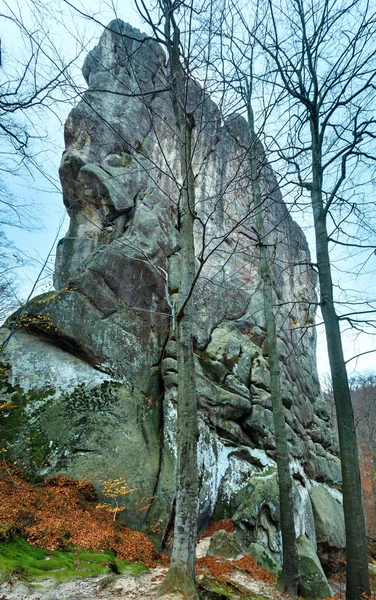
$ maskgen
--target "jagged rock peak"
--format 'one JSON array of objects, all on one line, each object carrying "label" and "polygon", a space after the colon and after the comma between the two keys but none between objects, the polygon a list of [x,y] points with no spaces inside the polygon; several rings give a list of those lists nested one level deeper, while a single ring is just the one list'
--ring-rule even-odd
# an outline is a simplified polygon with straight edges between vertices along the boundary
[{"label": "jagged rock peak", "polygon": [[[170,298],[178,291],[180,262],[178,210],[180,178],[178,143],[163,49],[121,20],[111,22],[82,68],[89,87],[82,101],[69,113],[65,128],[66,145],[60,169],[64,202],[71,220],[68,231],[58,247],[55,272],[56,292],[38,297],[10,319],[7,327],[18,324],[8,370],[14,388],[20,385],[34,393],[25,393],[22,416],[11,432],[11,459],[24,461],[26,470],[41,477],[62,472],[79,478],[104,470],[112,477],[125,477],[141,496],[157,497],[145,513],[127,512],[128,519],[136,526],[159,524],[162,531],[169,519],[174,493],[174,480],[177,382],[176,344],[171,333],[171,312],[166,297],[166,273]],[[197,254],[206,257],[195,291],[195,353],[199,415],[200,526],[213,517],[234,517],[239,535],[246,544],[263,544],[278,562],[281,552],[275,478],[275,454],[268,359],[257,246],[254,242],[254,221],[247,154],[250,150],[247,124],[240,114],[223,120],[217,106],[196,81],[188,81],[188,105],[195,118],[193,168],[195,173],[197,218],[195,236]],[[325,548],[342,543],[321,531],[327,496],[340,500],[340,473],[337,444],[319,387],[315,358],[316,341],[314,331],[315,279],[304,234],[290,216],[261,143],[255,150],[262,165],[260,176],[268,241],[273,250],[273,271],[283,395],[295,485],[297,535],[306,535],[315,546],[315,522],[320,525],[320,540],[325,538]],[[37,429],[40,442],[38,463],[28,458],[24,445],[31,429]],[[317,494],[317,486],[325,488],[325,494]],[[309,494],[314,495],[314,512]]]}]

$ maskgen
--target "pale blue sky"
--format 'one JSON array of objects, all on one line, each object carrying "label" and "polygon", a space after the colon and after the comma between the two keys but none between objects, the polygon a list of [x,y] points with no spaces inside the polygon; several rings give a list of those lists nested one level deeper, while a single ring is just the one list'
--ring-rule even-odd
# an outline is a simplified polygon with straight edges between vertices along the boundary
[{"label": "pale blue sky", "polygon": [[[68,102],[60,105],[56,103],[50,110],[41,112],[37,126],[44,139],[34,143],[33,148],[50,181],[33,169],[32,174],[26,172],[16,179],[8,177],[7,182],[14,196],[27,201],[40,227],[29,232],[21,229],[8,228],[8,236],[31,259],[19,273],[21,294],[25,300],[56,237],[63,237],[67,228],[67,221],[61,195],[57,173],[63,146],[63,123],[69,112],[71,104]],[[101,26],[80,16],[69,8],[62,0],[43,0],[41,6],[47,9],[46,13],[40,12],[41,21],[38,26],[45,29],[56,48],[63,56],[65,60],[70,60],[81,52],[77,65],[72,71],[72,75],[80,85],[85,85],[79,75],[79,68],[87,51],[93,47],[102,32]],[[119,10],[117,15],[137,27],[145,29],[132,6],[131,0],[116,2],[100,0],[75,0],[73,4],[84,12],[90,11],[93,16],[104,24],[113,18],[118,4]],[[14,59],[22,62],[25,57],[22,47],[22,42],[16,28],[1,19],[2,31],[3,77],[14,69]],[[344,288],[353,288],[353,296],[365,290],[376,292],[371,262],[362,277],[349,276],[336,271],[334,275]],[[376,348],[376,337],[350,332],[344,336],[344,345],[347,359],[355,354]],[[317,355],[319,373],[329,371],[323,327],[319,325]],[[354,369],[363,370],[373,370],[376,355],[369,354],[349,364],[350,374]],[[20,0],[19,4],[26,27],[31,25],[30,7],[34,5],[33,0]],[[303,225],[312,249],[313,235],[308,225],[309,219],[297,215],[299,222]],[[48,290],[52,284],[47,270],[46,276],[38,287],[39,292]],[[14,8],[14,0],[0,0],[0,12],[6,12],[7,5]],[[47,265],[52,269],[54,261],[54,250]],[[354,272],[357,262],[356,257],[349,262]],[[47,14],[54,14],[56,20],[50,21]],[[343,256],[338,265],[342,267]]]}]

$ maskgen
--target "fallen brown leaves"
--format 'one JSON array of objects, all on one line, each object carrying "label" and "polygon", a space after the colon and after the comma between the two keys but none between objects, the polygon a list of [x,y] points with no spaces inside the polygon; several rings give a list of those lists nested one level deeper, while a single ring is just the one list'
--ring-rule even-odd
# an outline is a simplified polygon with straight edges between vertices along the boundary
[{"label": "fallen brown leaves", "polygon": [[264,569],[258,566],[250,555],[247,555],[235,561],[230,561],[220,558],[210,557],[208,556],[197,560],[197,569],[198,573],[202,573],[207,570],[217,579],[220,581],[224,581],[228,580],[229,576],[237,570],[240,570],[245,573],[250,575],[254,579],[274,586],[277,580],[276,577]]},{"label": "fallen brown leaves", "polygon": [[268,571],[258,566],[250,554],[245,556],[233,562],[234,565],[246,573],[252,576],[253,579],[267,583],[274,586],[277,582],[277,578],[272,574]]},{"label": "fallen brown leaves", "polygon": [[207,556],[197,560],[197,573],[202,573],[206,570],[210,572],[216,579],[221,580],[226,580],[228,576],[234,571],[233,563],[221,558]]},{"label": "fallen brown leaves", "polygon": [[[220,581],[226,581],[228,578],[236,569],[250,575],[253,579],[267,583],[271,585],[275,585],[277,580],[274,575],[257,565],[253,558],[249,554],[235,561],[229,561],[223,558],[205,557],[197,560],[197,573],[203,573],[206,569],[214,577]],[[209,527],[200,538],[201,539],[212,536],[215,531],[224,530],[230,533],[234,531],[234,523],[229,518],[211,523]]]},{"label": "fallen brown leaves", "polygon": [[212,522],[208,528],[202,536],[200,536],[200,540],[207,537],[211,537],[216,531],[220,530],[224,530],[229,533],[230,533],[234,531],[234,524],[232,520],[230,519],[225,519],[221,520]]},{"label": "fallen brown leaves", "polygon": [[118,558],[135,562],[141,562],[151,567],[155,566],[159,556],[152,543],[144,534],[120,525],[116,528],[112,515],[106,510],[96,508],[98,497],[91,483],[60,476],[52,478],[38,485],[33,485],[25,481],[20,470],[4,462],[0,466],[0,540],[9,538],[13,533],[25,536],[30,543],[48,550],[64,549],[72,545],[78,545],[89,549],[98,550],[113,549]]}]

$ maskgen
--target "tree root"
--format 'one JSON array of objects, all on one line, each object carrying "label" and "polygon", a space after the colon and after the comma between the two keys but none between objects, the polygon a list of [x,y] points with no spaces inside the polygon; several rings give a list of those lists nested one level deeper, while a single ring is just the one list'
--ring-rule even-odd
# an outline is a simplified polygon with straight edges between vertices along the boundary
[{"label": "tree root", "polygon": [[298,596],[298,582],[294,581],[289,581],[289,578],[282,572],[278,579],[275,589],[280,592],[284,594],[288,594],[293,600],[296,600]]},{"label": "tree root", "polygon": [[170,567],[170,568],[164,580],[158,589],[157,594],[157,598],[162,598],[166,595],[176,593],[180,593],[185,600],[200,600],[200,595],[194,577],[185,570],[175,567]]}]

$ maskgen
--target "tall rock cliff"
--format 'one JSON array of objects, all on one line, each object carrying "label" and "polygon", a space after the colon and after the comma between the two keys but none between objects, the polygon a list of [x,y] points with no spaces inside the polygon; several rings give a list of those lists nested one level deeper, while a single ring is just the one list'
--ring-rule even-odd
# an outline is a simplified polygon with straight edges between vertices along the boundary
[{"label": "tall rock cliff", "polygon": [[[172,305],[179,282],[179,163],[177,139],[167,77],[166,58],[161,47],[118,19],[112,22],[84,63],[83,72],[89,89],[70,114],[65,125],[65,145],[60,171],[65,204],[70,218],[69,230],[58,246],[54,281],[56,290],[33,299],[9,319],[2,335],[12,333],[2,376],[3,394],[15,407],[2,413],[1,431],[8,445],[8,455],[36,478],[59,473],[94,479],[125,477],[138,490],[129,496],[125,516],[133,525],[163,532],[168,528],[174,497],[174,476],[177,385],[176,344],[172,332]],[[200,424],[199,454],[200,494],[200,527],[221,516],[234,518],[239,536],[245,544],[260,542],[280,559],[279,520],[268,358],[249,175],[248,152],[257,152],[262,167],[260,175],[265,201],[266,238],[273,254],[273,271],[283,391],[295,489],[297,535],[306,534],[314,545],[339,547],[344,544],[340,496],[340,470],[336,440],[322,399],[316,370],[314,320],[315,278],[305,237],[289,213],[261,145],[250,150],[246,121],[236,113],[223,120],[217,106],[194,79],[189,81],[187,102],[195,122],[194,167],[197,195],[196,243],[199,274],[195,291],[195,353]],[[149,510],[138,512],[139,500],[148,497]],[[329,509],[339,517],[336,526],[326,518]]]}]

